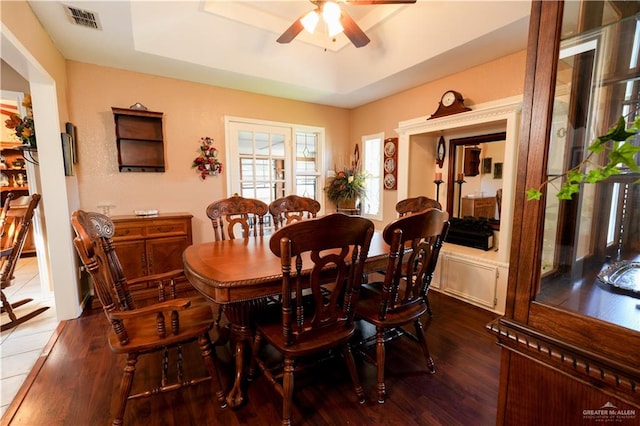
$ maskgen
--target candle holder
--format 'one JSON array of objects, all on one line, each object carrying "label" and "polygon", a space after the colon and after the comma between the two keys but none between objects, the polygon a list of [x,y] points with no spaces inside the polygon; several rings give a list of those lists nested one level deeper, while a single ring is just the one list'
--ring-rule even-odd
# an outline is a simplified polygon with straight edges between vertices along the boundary
[{"label": "candle holder", "polygon": [[439,202],[439,188],[442,183],[444,183],[444,181],[440,179],[435,179],[434,182],[436,186],[436,201]]},{"label": "candle holder", "polygon": [[462,187],[462,183],[463,184],[467,182],[463,179],[459,179],[455,181],[459,186],[458,197],[458,218],[460,218],[461,212],[461,198],[462,190],[461,192]]}]

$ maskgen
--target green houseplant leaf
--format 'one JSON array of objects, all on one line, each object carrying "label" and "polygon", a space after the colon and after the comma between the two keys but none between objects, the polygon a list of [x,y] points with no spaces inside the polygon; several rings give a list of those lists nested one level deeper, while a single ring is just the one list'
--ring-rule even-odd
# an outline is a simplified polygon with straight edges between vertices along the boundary
[{"label": "green houseplant leaf", "polygon": [[[579,193],[581,184],[585,183],[592,184],[597,183],[621,172],[621,165],[633,172],[639,172],[639,168],[635,158],[640,151],[640,147],[632,145],[629,140],[637,135],[640,130],[640,115],[627,129],[625,120],[622,115],[615,124],[605,134],[598,137],[587,147],[589,154],[575,167],[545,181],[537,188],[531,188],[526,191],[527,200],[539,200],[542,195],[542,189],[547,185],[560,178],[565,178],[556,195],[559,200],[571,200],[574,194]],[[592,157],[603,153],[607,152],[607,164],[601,165],[592,162]]]}]

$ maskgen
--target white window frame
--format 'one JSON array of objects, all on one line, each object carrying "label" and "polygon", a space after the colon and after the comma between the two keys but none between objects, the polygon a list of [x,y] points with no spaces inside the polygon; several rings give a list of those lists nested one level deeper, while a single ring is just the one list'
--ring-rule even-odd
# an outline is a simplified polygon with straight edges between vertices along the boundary
[{"label": "white window frame", "polygon": [[[366,183],[368,192],[377,190],[371,186],[371,182],[370,177],[377,177],[379,182],[377,189],[379,196],[380,203],[378,211],[376,214],[371,214],[366,211],[366,200],[362,203],[361,214],[362,216],[370,219],[379,221],[383,219],[383,167],[383,163],[382,159],[385,139],[383,132],[374,134],[362,136],[363,157],[361,165],[362,169],[367,175]],[[379,157],[376,168],[369,170],[365,168],[368,153],[367,150],[368,141],[379,140]]]},{"label": "white window frame", "polygon": [[[318,214],[324,214],[324,196],[323,185],[325,180],[324,163],[325,141],[325,128],[321,127],[298,124],[231,116],[224,116],[225,134],[225,169],[227,176],[227,194],[232,194],[240,191],[236,189],[240,181],[239,158],[238,147],[235,138],[232,134],[231,129],[232,124],[240,126],[244,124],[259,126],[283,128],[283,132],[288,133],[289,143],[285,146],[287,162],[285,170],[286,191],[287,195],[296,194],[296,176],[317,176],[318,186],[316,198],[321,203],[321,210]],[[296,135],[300,132],[317,134],[318,141],[317,152],[317,169],[315,173],[309,172],[297,173],[295,169],[295,151]]]}]

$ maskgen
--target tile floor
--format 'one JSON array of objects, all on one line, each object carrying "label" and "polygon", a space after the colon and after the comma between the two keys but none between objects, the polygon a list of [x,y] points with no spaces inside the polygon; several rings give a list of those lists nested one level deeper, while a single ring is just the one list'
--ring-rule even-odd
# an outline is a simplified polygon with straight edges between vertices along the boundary
[{"label": "tile floor", "polygon": [[[32,298],[32,301],[13,310],[18,317],[31,311],[41,306],[49,306],[49,309],[28,321],[11,329],[1,332],[0,337],[0,369],[1,377],[0,388],[1,392],[0,401],[0,415],[4,414],[5,410],[12,401],[33,366],[58,325],[53,297],[53,293],[45,294],[41,291],[36,256],[20,258],[16,266],[14,283],[4,291],[9,301],[16,301],[26,298]],[[9,322],[7,313],[2,313],[2,324]]]}]

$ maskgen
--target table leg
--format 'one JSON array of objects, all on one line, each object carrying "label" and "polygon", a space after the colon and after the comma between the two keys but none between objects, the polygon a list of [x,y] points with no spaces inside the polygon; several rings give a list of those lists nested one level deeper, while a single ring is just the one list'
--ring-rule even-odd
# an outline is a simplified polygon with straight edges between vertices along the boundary
[{"label": "table leg", "polygon": [[[240,407],[244,400],[244,394],[243,389],[245,373],[245,365],[246,357],[251,355],[251,345],[254,335],[253,320],[255,312],[266,307],[266,299],[259,299],[234,303],[226,305],[224,313],[231,325],[231,344],[234,351],[235,365],[236,370],[234,383],[226,398],[227,404],[232,408]],[[250,350],[245,353],[247,346]]]}]

